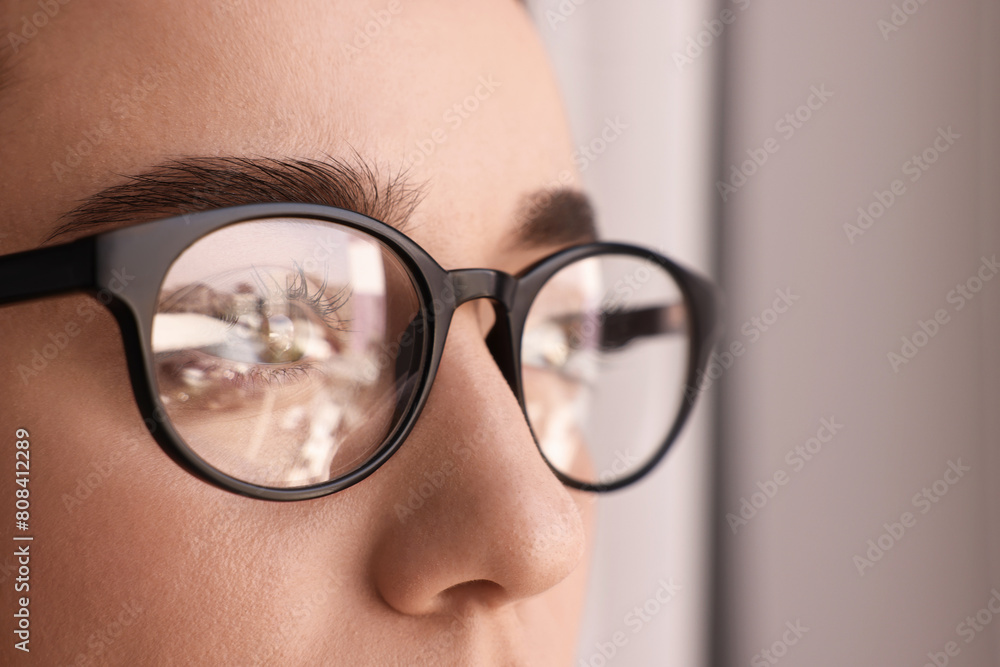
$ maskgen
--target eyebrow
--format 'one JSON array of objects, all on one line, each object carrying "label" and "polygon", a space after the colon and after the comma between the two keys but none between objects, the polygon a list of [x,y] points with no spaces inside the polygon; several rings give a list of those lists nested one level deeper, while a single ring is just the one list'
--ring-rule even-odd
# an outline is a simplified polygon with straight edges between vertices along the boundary
[{"label": "eyebrow", "polygon": [[[321,204],[354,211],[388,224],[405,233],[413,212],[425,194],[423,186],[410,183],[402,171],[384,177],[371,163],[355,152],[349,160],[328,156],[323,160],[232,157],[188,157],[171,160],[138,174],[124,176],[124,182],[106,188],[81,200],[74,208],[61,216],[55,229],[46,239],[47,243],[71,236],[206,210],[249,204],[287,202]],[[593,240],[596,236],[593,210],[586,195],[576,189],[538,190],[525,198],[517,217],[519,222],[513,241],[532,246],[552,245]]]},{"label": "eyebrow", "polygon": [[402,230],[423,195],[421,188],[412,185],[400,174],[384,177],[370,164],[356,154],[350,161],[329,157],[325,160],[228,157],[189,157],[171,160],[138,174],[124,176],[124,182],[101,190],[83,199],[72,209],[61,216],[55,229],[45,241],[51,241],[73,234],[86,233],[206,210],[257,203],[295,202],[319,204],[348,209],[382,221]]},{"label": "eyebrow", "polygon": [[597,239],[596,218],[590,198],[579,190],[562,187],[557,189],[546,189],[537,191],[526,197],[518,215],[520,225],[516,232],[515,241],[530,246],[558,245],[571,243],[592,242]]}]

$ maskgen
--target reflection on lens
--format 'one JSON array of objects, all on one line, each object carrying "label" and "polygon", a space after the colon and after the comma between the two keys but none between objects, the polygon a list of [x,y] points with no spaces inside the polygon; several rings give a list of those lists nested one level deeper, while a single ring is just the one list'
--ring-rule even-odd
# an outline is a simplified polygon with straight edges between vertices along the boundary
[{"label": "reflection on lens", "polygon": [[245,222],[225,227],[198,240],[175,261],[162,284],[151,335],[159,396],[174,427],[194,453],[218,470],[243,481],[272,488],[295,488],[333,480],[356,470],[380,450],[414,396],[416,384],[408,375],[414,364],[405,361],[422,352],[422,322],[418,297],[409,273],[395,256],[372,236],[334,223],[286,219]]},{"label": "reflection on lens", "polygon": [[522,374],[527,415],[542,453],[554,468],[581,483],[610,484],[636,473],[659,453],[682,403],[690,348],[689,319],[683,294],[670,273],[656,263],[636,256],[616,254],[590,257],[564,267],[547,281],[531,305],[522,339]]}]

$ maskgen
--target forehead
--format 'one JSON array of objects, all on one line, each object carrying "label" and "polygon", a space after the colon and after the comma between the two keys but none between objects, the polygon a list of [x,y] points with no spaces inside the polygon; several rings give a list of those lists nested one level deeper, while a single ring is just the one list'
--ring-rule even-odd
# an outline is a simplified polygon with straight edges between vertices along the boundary
[{"label": "forehead", "polygon": [[[17,220],[50,222],[79,199],[114,182],[118,175],[137,172],[179,155],[319,158],[359,153],[374,157],[387,172],[406,171],[411,179],[428,183],[427,194],[415,216],[416,225],[447,254],[455,226],[482,239],[510,226],[524,194],[544,186],[572,167],[570,145],[556,91],[523,7],[512,0],[433,2],[255,2],[251,0],[185,1],[158,4],[155,11],[142,3],[107,1],[66,4],[13,53],[8,84],[0,94],[0,138],[9,157],[0,168],[0,200],[17,203]],[[38,7],[36,3],[7,4],[4,27],[16,27]]]}]

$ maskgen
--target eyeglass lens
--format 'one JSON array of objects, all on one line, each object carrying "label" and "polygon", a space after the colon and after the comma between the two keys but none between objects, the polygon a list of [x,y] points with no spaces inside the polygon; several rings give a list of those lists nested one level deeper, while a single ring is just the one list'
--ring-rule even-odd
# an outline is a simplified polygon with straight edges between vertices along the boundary
[{"label": "eyeglass lens", "polygon": [[568,477],[587,484],[609,484],[627,478],[647,465],[659,453],[680,409],[690,350],[689,321],[683,294],[670,273],[656,263],[637,256],[617,254],[592,256],[562,268],[547,281],[531,305],[522,340],[522,376],[526,411],[540,449],[551,465]]},{"label": "eyeglass lens", "polygon": [[196,241],[172,264],[161,288],[152,333],[156,381],[168,418],[188,446],[211,466],[242,481],[273,488],[293,488],[326,482],[357,470],[381,448],[397,425],[396,418],[415,397],[418,384],[396,370],[405,366],[398,357],[418,348],[415,343],[405,350],[394,346],[414,320],[421,317],[419,298],[408,271],[386,247],[369,234],[327,222],[279,219],[244,222],[227,226]]}]

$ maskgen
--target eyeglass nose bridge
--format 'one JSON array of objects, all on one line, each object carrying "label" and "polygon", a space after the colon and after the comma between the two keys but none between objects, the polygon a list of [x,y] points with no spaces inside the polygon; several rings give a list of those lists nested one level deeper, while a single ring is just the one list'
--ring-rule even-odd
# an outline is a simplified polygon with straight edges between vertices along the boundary
[{"label": "eyeglass nose bridge", "polygon": [[518,363],[520,342],[511,326],[511,318],[517,286],[517,278],[505,272],[488,269],[462,269],[448,272],[446,278],[454,295],[454,308],[476,299],[487,298],[494,302],[497,316],[495,324],[486,338],[487,345],[494,359],[518,400],[523,403],[521,388],[521,381]]},{"label": "eyeglass nose bridge", "polygon": [[461,269],[448,272],[447,278],[454,296],[454,307],[456,308],[469,301],[482,298],[487,298],[500,303],[509,308],[512,304],[517,280],[511,275],[501,271],[486,269]]}]

